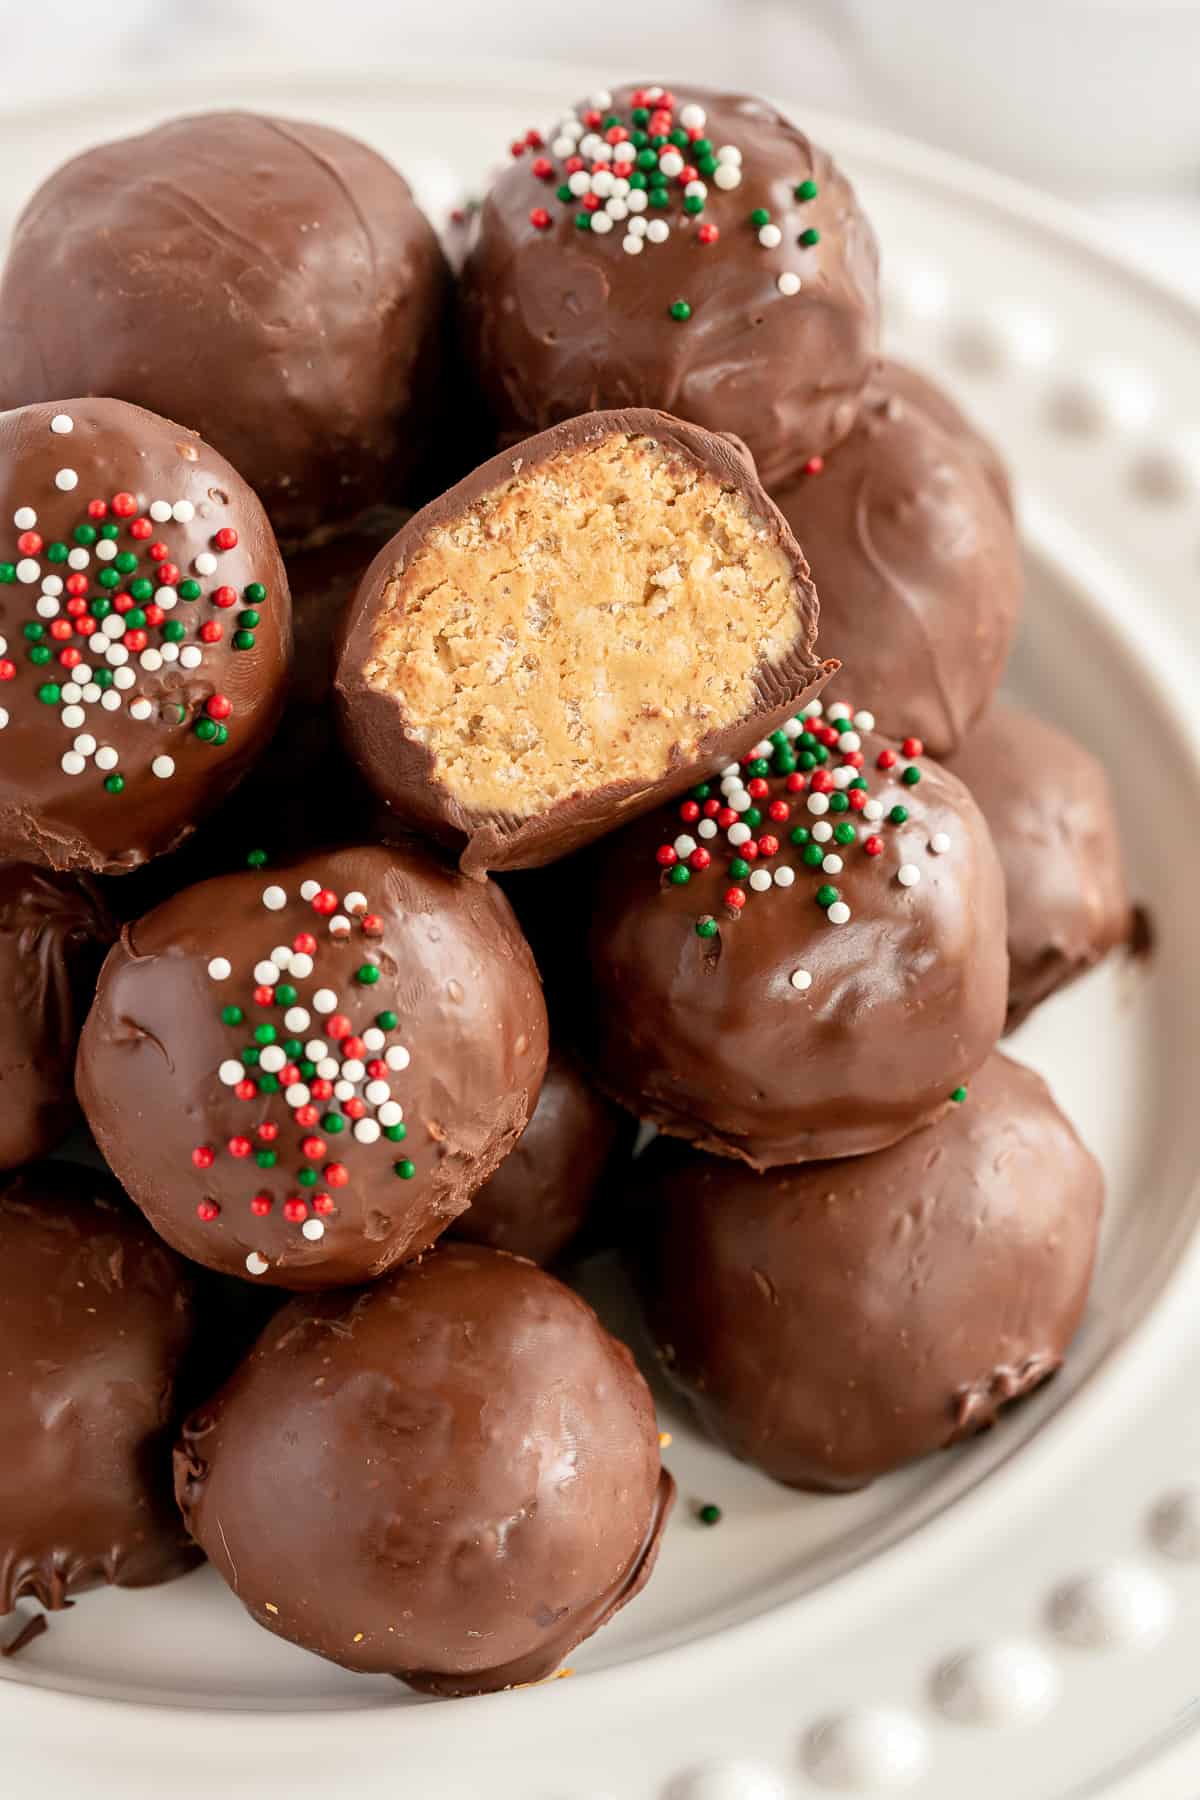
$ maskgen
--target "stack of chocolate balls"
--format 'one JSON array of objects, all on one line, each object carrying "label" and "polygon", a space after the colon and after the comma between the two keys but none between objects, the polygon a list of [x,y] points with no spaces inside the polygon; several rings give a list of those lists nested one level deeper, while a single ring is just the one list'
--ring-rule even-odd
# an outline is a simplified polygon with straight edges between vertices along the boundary
[{"label": "stack of chocolate balls", "polygon": [[[1021,568],[1007,476],[993,450],[928,380],[879,358],[876,242],[846,177],[798,128],[761,101],[648,85],[595,94],[545,133],[525,131],[472,220],[458,280],[402,178],[371,150],[327,128],[241,114],[189,117],[82,155],[47,181],[19,219],[0,286],[0,955],[5,974],[1,1357],[0,1610],[27,1596],[55,1609],[92,1584],[165,1581],[206,1554],[261,1626],[339,1663],[450,1696],[542,1680],[649,1579],[674,1495],[645,1378],[564,1277],[581,1248],[622,1246],[665,1365],[716,1440],[790,1486],[848,1489],[980,1429],[1059,1367],[1085,1306],[1101,1206],[1101,1173],[1039,1079],[995,1048],[1005,1030],[1128,936],[1129,914],[1105,774],[1083,748],[994,698],[1021,606]],[[99,1159],[40,1161],[81,1123]],[[658,1137],[635,1159],[638,1120]]]}]

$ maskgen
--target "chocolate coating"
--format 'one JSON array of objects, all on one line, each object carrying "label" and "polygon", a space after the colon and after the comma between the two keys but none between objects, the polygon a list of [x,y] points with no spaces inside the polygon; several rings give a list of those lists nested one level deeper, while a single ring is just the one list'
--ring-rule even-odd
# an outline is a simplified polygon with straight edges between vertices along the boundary
[{"label": "chocolate coating", "polygon": [[185,1267],[149,1230],[107,1174],[56,1162],[27,1169],[0,1182],[0,1214],[5,1248],[0,1270],[0,1367],[4,1372],[0,1419],[0,1616],[26,1596],[55,1611],[85,1590],[105,1583],[138,1588],[173,1578],[199,1560],[171,1500],[170,1435],[176,1425],[175,1381],[193,1332],[192,1302]]},{"label": "chocolate coating", "polygon": [[104,952],[117,930],[92,883],[18,864],[0,865],[0,1133],[0,1169],[8,1169],[45,1154],[65,1135],[77,1117],[73,1080],[76,1046]]},{"label": "chocolate coating", "polygon": [[253,1353],[215,1398],[188,1421],[176,1459],[176,1493],[189,1527],[252,1616],[270,1631],[355,1671],[393,1674],[430,1693],[482,1693],[542,1679],[640,1590],[650,1574],[674,1489],[660,1462],[652,1399],[627,1349],[607,1334],[585,1302],[532,1264],[491,1250],[451,1244],[365,1290],[294,1299],[268,1326]]},{"label": "chocolate coating", "polygon": [[761,1173],[659,1142],[642,1158],[643,1291],[661,1356],[711,1434],[735,1455],[791,1486],[837,1490],[856,1488],[902,1464],[990,1427],[1005,1403],[1030,1391],[1059,1367],[1083,1312],[1094,1259],[1103,1192],[1102,1174],[1037,1074],[994,1054],[972,1080],[967,1100],[940,1122],[868,1157]]},{"label": "chocolate coating", "polygon": [[291,542],[346,519],[409,480],[429,454],[449,273],[435,235],[399,173],[367,146],[324,126],[233,112],[176,119],[140,135],[95,147],[64,165],[39,188],[17,223],[0,289],[0,406],[14,406],[75,393],[115,395],[181,421],[220,448],[261,497],[280,536]]},{"label": "chocolate coating", "polygon": [[474,1197],[469,1207],[450,1227],[451,1236],[522,1256],[541,1265],[552,1264],[579,1235],[602,1188],[603,1179],[623,1147],[627,1158],[633,1147],[633,1123],[586,1080],[573,1057],[556,1047],[551,1052],[537,1105],[518,1144]]},{"label": "chocolate coating", "polygon": [[[876,768],[885,740],[867,735],[861,753],[877,820],[853,811],[810,814],[811,793],[792,793],[781,776],[769,776],[753,841],[778,831],[779,849],[730,881],[735,850],[722,830],[708,840],[711,866],[677,886],[655,853],[692,830],[673,807],[651,815],[605,843],[597,855],[589,956],[593,987],[585,1047],[600,1084],[630,1110],[669,1133],[758,1168],[875,1151],[939,1116],[1001,1036],[1007,988],[1003,875],[984,820],[963,784],[933,763],[900,757],[889,771]],[[839,872],[808,866],[789,833],[823,826],[853,823],[857,841],[819,845],[845,862]],[[794,884],[755,892],[751,879],[758,868],[794,871]],[[835,887],[851,918],[837,925],[816,899],[823,886]],[[777,825],[764,809],[782,799],[793,810]],[[723,898],[734,886],[746,897],[739,912]],[[894,805],[909,814],[903,824],[889,822]],[[915,885],[901,885],[901,867],[916,872]],[[904,783],[907,769],[919,771],[919,786]]]},{"label": "chocolate coating", "polygon": [[[742,444],[650,410],[637,409],[572,418],[493,458],[416,514],[376,556],[345,616],[338,651],[335,698],[343,740],[365,776],[398,819],[460,852],[460,866],[469,874],[542,866],[574,851],[715,770],[743,747],[750,731],[772,729],[821,688],[837,664],[817,660],[815,649],[818,604],[802,552],[764,491]],[[401,698],[372,685],[366,675],[390,585],[433,536],[464,518],[470,508],[514,478],[574,449],[599,444],[623,434],[646,438],[679,459],[683,467],[711,476],[746,502],[769,545],[777,546],[791,565],[796,634],[783,658],[760,665],[752,704],[707,733],[688,757],[675,747],[666,774],[657,768],[636,779],[579,787],[547,809],[527,814],[487,811],[465,806],[439,779],[435,759],[413,731]]]},{"label": "chocolate coating", "polygon": [[[282,706],[291,651],[290,601],[282,563],[262,507],[230,465],[192,433],[121,401],[87,399],[32,406],[0,415],[0,633],[6,641],[0,686],[4,709],[0,769],[0,856],[56,867],[122,874],[180,843],[242,776],[270,737]],[[169,506],[184,516],[153,517]]]},{"label": "chocolate coating", "polygon": [[429,1246],[514,1145],[535,1105],[546,1057],[548,1026],[536,966],[506,901],[494,886],[467,882],[417,844],[333,850],[278,870],[233,874],[185,890],[125,931],[107,960],[81,1042],[76,1078],[80,1101],[102,1152],[161,1235],[192,1258],[218,1270],[298,1290],[371,1278]]},{"label": "chocolate coating", "polygon": [[799,473],[771,490],[809,560],[820,598],[822,641],[841,658],[846,672],[828,693],[874,711],[881,730],[917,734],[934,756],[950,753],[987,707],[1002,674],[1020,611],[1023,583],[1019,546],[1008,505],[997,493],[995,470],[947,398],[918,376],[884,362],[872,382],[850,435],[826,457],[821,473]]},{"label": "chocolate coating", "polygon": [[[530,155],[516,159],[495,181],[474,221],[475,238],[463,268],[461,294],[465,341],[502,441],[512,441],[569,416],[603,407],[656,406],[714,431],[734,431],[748,444],[765,483],[778,482],[809,455],[827,450],[851,429],[879,339],[878,257],[874,235],[850,185],[826,153],[772,107],[755,98],[678,88],[678,104],[699,103],[707,113],[704,131],[715,152],[727,145],[741,151],[740,184],[727,191],[712,172],[702,212],[689,216],[678,181],[671,181],[669,206],[641,213],[641,220],[670,226],[666,242],[644,240],[640,255],[625,252],[626,222],[604,234],[579,228],[580,202],[558,200],[555,184],[569,180],[552,140],[553,180],[539,180]],[[777,247],[765,247],[749,215],[763,208],[782,236]],[[619,88],[604,113],[629,124],[634,88]],[[815,198],[798,200],[794,190],[807,180],[817,183]],[[697,236],[705,224],[718,226],[719,241],[706,244]],[[537,208],[549,210],[549,229],[539,229],[529,215]],[[799,277],[798,292],[781,292],[780,275]],[[682,323],[669,310],[681,299],[691,306]]]},{"label": "chocolate coating", "polygon": [[905,364],[889,359],[881,367],[890,394],[914,406],[949,436],[959,439],[984,470],[1001,504],[1010,515],[1015,511],[1011,480],[1006,462],[997,448],[959,407],[949,393],[930,378]]},{"label": "chocolate coating", "polygon": [[969,736],[949,766],[966,783],[987,819],[1005,873],[1010,971],[1007,1030],[1014,1029],[1045,999],[1102,960],[1111,950],[1131,939],[1133,916],[1122,865],[1119,829],[1105,768],[1076,740],[1023,710],[998,702]]}]

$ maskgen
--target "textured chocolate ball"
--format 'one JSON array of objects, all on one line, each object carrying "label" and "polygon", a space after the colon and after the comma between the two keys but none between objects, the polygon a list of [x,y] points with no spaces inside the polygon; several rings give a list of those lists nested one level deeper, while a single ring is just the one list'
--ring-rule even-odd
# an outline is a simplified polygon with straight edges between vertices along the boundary
[{"label": "textured chocolate ball", "polygon": [[810,710],[685,801],[641,820],[600,846],[592,873],[591,991],[584,1046],[600,1084],[626,1107],[666,1132],[760,1167],[875,1151],[937,1117],[994,1046],[1003,1028],[1007,988],[1003,876],[985,821],[963,784],[921,756],[914,741],[896,747],[866,731],[866,718],[835,707],[826,718]]},{"label": "textured chocolate ball", "polygon": [[218,1270],[297,1290],[370,1279],[431,1245],[515,1144],[536,1102],[547,1054],[547,1022],[536,966],[507,902],[497,888],[453,874],[423,847],[411,844],[337,849],[279,869],[225,876],[184,890],[128,929],[106,963],[81,1042],[77,1074],[79,1099],[102,1152],[161,1235],[193,1259]]},{"label": "textured chocolate ball", "polygon": [[23,864],[0,865],[0,1050],[0,1169],[12,1168],[44,1154],[64,1136],[78,1116],[74,1090],[74,1064],[79,1035],[105,951],[117,932],[95,887],[86,880],[57,875]]},{"label": "textured chocolate ball", "polygon": [[542,1679],[640,1590],[652,1568],[674,1487],[661,1468],[653,1403],[627,1349],[607,1334],[585,1302],[532,1264],[492,1250],[450,1244],[365,1290],[294,1299],[267,1327],[253,1353],[216,1397],[188,1421],[176,1460],[176,1492],[189,1528],[252,1616],[273,1633],[355,1671],[396,1675],[425,1691],[447,1695],[484,1692]]},{"label": "textured chocolate ball", "polygon": [[616,1108],[585,1078],[573,1056],[560,1049],[552,1049],[535,1111],[518,1144],[474,1197],[468,1209],[450,1226],[450,1236],[514,1253],[542,1265],[552,1264],[579,1235],[602,1189],[603,1179],[621,1153],[631,1156],[635,1129],[628,1115]]},{"label": "textured chocolate ball", "polygon": [[948,765],[969,788],[987,820],[1004,869],[1007,894],[1009,974],[1008,1030],[1022,1022],[1041,1002],[1102,960],[1111,950],[1131,939],[1133,915],[1124,875],[1114,803],[1104,767],[1076,740],[1023,710],[997,702]]},{"label": "textured chocolate ball", "polygon": [[54,1163],[29,1168],[0,1181],[0,1219],[5,1251],[0,1267],[0,1367],[4,1372],[0,1420],[0,1616],[25,1596],[58,1610],[84,1590],[105,1584],[136,1588],[171,1579],[199,1560],[172,1502],[170,1470],[176,1380],[193,1335],[192,1301],[184,1264],[154,1236],[108,1175],[73,1165]]},{"label": "textured chocolate ball", "polygon": [[945,396],[919,377],[885,362],[874,377],[853,430],[815,469],[798,471],[770,491],[805,551],[819,593],[821,643],[842,660],[846,673],[831,685],[826,698],[846,693],[874,712],[883,731],[916,733],[934,756],[952,752],[986,708],[1000,680],[1020,612],[1023,588],[1020,552],[1008,502],[997,492],[997,469]]},{"label": "textured chocolate ball", "polygon": [[579,108],[550,133],[547,146],[518,155],[493,184],[474,221],[475,237],[461,274],[465,340],[502,440],[510,442],[576,414],[604,407],[653,406],[712,430],[735,432],[748,444],[765,482],[781,481],[805,457],[828,450],[850,430],[876,353],[879,309],[876,243],[851,187],[827,154],[772,107],[756,99],[701,90],[624,87]]},{"label": "textured chocolate ball", "polygon": [[995,1054],[972,1080],[966,1099],[941,1121],[871,1156],[760,1173],[660,1141],[642,1159],[643,1296],[664,1363],[712,1435],[737,1456],[791,1486],[852,1490],[907,1462],[989,1427],[1005,1403],[1030,1391],[1058,1369],[1083,1312],[1094,1259],[1103,1192],[1102,1174],[1038,1075]]},{"label": "textured chocolate ball", "polygon": [[192,433],[119,400],[73,400],[0,415],[0,857],[121,875],[181,843],[245,773],[272,734],[284,700],[292,642],[289,592],[275,541],[258,500],[226,461]]},{"label": "textured chocolate ball", "polygon": [[341,731],[361,771],[399,820],[458,850],[467,873],[542,866],[591,841],[724,763],[755,732],[780,723],[833,672],[815,656],[817,602],[802,552],[766,495],[741,444],[651,411],[630,409],[572,419],[492,460],[420,512],[383,548],[364,577],[342,626],[335,689]]},{"label": "textured chocolate ball", "polygon": [[0,289],[0,407],[79,393],[111,395],[177,419],[219,447],[259,494],[280,536],[292,541],[348,519],[384,494],[394,494],[428,457],[432,441],[449,273],[434,233],[398,172],[368,147],[328,127],[234,112],[176,119],[140,135],[92,148],[57,170],[34,196],[17,223]]}]

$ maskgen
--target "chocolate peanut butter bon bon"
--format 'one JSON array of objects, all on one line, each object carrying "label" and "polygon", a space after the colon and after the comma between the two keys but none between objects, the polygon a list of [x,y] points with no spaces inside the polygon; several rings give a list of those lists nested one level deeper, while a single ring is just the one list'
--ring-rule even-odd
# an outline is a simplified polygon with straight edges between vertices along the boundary
[{"label": "chocolate peanut butter bon bon", "polygon": [[460,850],[464,872],[527,867],[551,862],[717,769],[756,733],[780,723],[837,668],[815,657],[817,600],[801,550],[759,483],[743,445],[651,411],[596,413],[570,420],[494,458],[415,516],[379,554],[364,577],[343,625],[335,688],[341,731],[364,774],[399,819]]},{"label": "chocolate peanut butter bon bon", "polygon": [[652,83],[596,93],[546,132],[526,132],[480,206],[462,273],[463,336],[501,442],[509,443],[567,417],[599,407],[655,406],[714,431],[734,431],[747,442],[765,482],[782,480],[806,457],[826,451],[850,430],[878,347],[878,257],[874,234],[848,181],[825,151],[772,106],[751,97]]},{"label": "chocolate peanut butter bon bon", "polygon": [[454,1243],[362,1289],[295,1299],[276,1315],[232,1380],[187,1422],[176,1458],[176,1493],[190,1529],[255,1621],[279,1636],[355,1671],[396,1675],[428,1693],[477,1694],[542,1679],[641,1589],[653,1567],[675,1486],[661,1467],[654,1404],[632,1357],[579,1297],[533,1264],[498,1251]]},{"label": "chocolate peanut butter bon bon", "polygon": [[225,1273],[289,1289],[320,1288],[371,1278],[431,1245],[513,1146],[535,1105],[547,1055],[546,1013],[536,966],[507,902],[494,884],[468,881],[418,843],[323,851],[284,867],[225,876],[186,889],[125,930],[105,965],[80,1045],[76,1087],[99,1148],[158,1232],[194,1260]]}]

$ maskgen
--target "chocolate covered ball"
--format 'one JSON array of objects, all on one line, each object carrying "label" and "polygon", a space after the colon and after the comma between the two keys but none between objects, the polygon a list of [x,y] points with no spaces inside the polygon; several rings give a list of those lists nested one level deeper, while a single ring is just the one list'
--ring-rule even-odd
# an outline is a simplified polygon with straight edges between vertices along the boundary
[{"label": "chocolate covered ball", "polygon": [[1104,767],[1075,739],[1021,709],[997,701],[948,766],[968,786],[986,818],[1005,873],[1010,971],[1007,1029],[1014,1029],[1045,999],[1101,961],[1113,949],[1130,940],[1134,920],[1124,875],[1114,803]]},{"label": "chocolate covered ball", "polygon": [[1007,988],[1003,876],[985,821],[963,784],[921,755],[915,739],[894,744],[868,731],[869,716],[836,705],[827,716],[811,709],[681,804],[659,810],[602,844],[590,879],[592,994],[585,1039],[594,1074],[615,1099],[662,1130],[759,1168],[878,1150],[938,1117],[992,1049],[1003,1029]]},{"label": "chocolate covered ball", "polygon": [[0,865],[0,1134],[0,1170],[31,1161],[54,1147],[76,1120],[74,1068],[77,1043],[103,955],[117,931],[95,887],[84,879],[55,875],[25,864]]},{"label": "chocolate covered ball", "polygon": [[876,243],[852,188],[827,154],[772,107],[757,99],[682,87],[669,92],[652,85],[595,96],[512,160],[482,202],[461,279],[465,340],[502,441],[510,442],[575,414],[606,407],[657,406],[711,430],[735,432],[747,443],[768,485],[847,435],[876,354],[879,306]]},{"label": "chocolate covered ball", "polygon": [[836,699],[844,693],[873,711],[884,731],[917,733],[934,756],[952,752],[986,708],[1001,677],[1021,607],[1023,583],[1019,546],[1008,503],[997,490],[997,471],[946,397],[921,378],[885,362],[874,377],[853,430],[829,455],[772,487],[772,494],[804,549],[819,593],[821,643],[842,660],[846,672],[828,691]]},{"label": "chocolate covered ball", "polygon": [[81,1042],[77,1074],[79,1099],[102,1152],[157,1230],[187,1256],[220,1271],[295,1290],[370,1279],[431,1245],[515,1144],[536,1102],[547,1054],[547,1022],[536,966],[507,902],[494,885],[468,882],[415,843],[330,850],[284,867],[225,876],[184,890],[126,930],[106,962]]},{"label": "chocolate covered ball", "polygon": [[398,491],[430,455],[449,274],[434,233],[398,172],[367,146],[328,127],[234,112],[176,119],[145,133],[92,148],[63,166],[42,185],[17,222],[0,289],[0,406],[15,406],[74,393],[114,395],[176,419],[218,446],[260,496],[280,536],[291,541],[352,518],[362,507]]},{"label": "chocolate covered ball", "polygon": [[587,1082],[574,1056],[556,1047],[551,1052],[536,1108],[518,1144],[474,1197],[469,1207],[450,1227],[450,1236],[517,1254],[541,1265],[552,1264],[579,1235],[601,1193],[604,1178],[623,1151],[628,1159],[633,1149],[634,1123]]},{"label": "chocolate covered ball", "polygon": [[653,1568],[674,1485],[661,1469],[653,1401],[626,1348],[608,1335],[585,1302],[534,1265],[492,1250],[450,1244],[365,1290],[294,1299],[269,1324],[253,1353],[215,1398],[188,1421],[176,1459],[176,1492],[189,1527],[254,1619],[273,1633],[357,1672],[394,1675],[432,1694],[479,1693],[540,1680],[639,1591]]},{"label": "chocolate covered ball", "polygon": [[290,603],[283,567],[262,507],[230,465],[192,433],[121,401],[88,399],[29,406],[0,417],[0,857],[121,875],[181,843],[242,777],[270,737],[283,704],[291,649]]},{"label": "chocolate covered ball", "polygon": [[948,392],[926,375],[900,362],[889,360],[883,364],[883,373],[889,392],[902,401],[911,403],[951,437],[957,438],[983,469],[1004,509],[1011,515],[1015,508],[1008,465],[998,449],[962,410]]},{"label": "chocolate covered ball", "polygon": [[199,1559],[171,1499],[171,1435],[176,1427],[175,1384],[193,1333],[193,1305],[184,1265],[151,1232],[108,1175],[74,1165],[53,1162],[25,1169],[0,1181],[0,1221],[5,1249],[0,1265],[0,1368],[4,1373],[0,1415],[0,1616],[26,1596],[55,1611],[84,1590],[108,1583],[135,1589],[173,1578]]},{"label": "chocolate covered ball", "polygon": [[763,490],[741,445],[653,411],[635,410],[577,417],[498,456],[421,511],[384,547],[364,577],[344,622],[335,687],[341,730],[364,775],[400,820],[458,850],[466,873],[540,866],[586,843],[720,766],[756,732],[781,723],[833,670],[815,658],[816,598],[801,551]]},{"label": "chocolate covered ball", "polygon": [[666,1368],[688,1396],[708,1431],[735,1455],[791,1486],[832,1490],[854,1489],[916,1457],[950,1445],[993,1424],[1005,1403],[1029,1392],[1057,1370],[1080,1321],[1094,1261],[1103,1190],[1101,1171],[1037,1074],[994,1054],[973,1079],[965,1100],[940,1122],[870,1156],[760,1173],[660,1141],[642,1158],[642,1282],[648,1314]]}]

